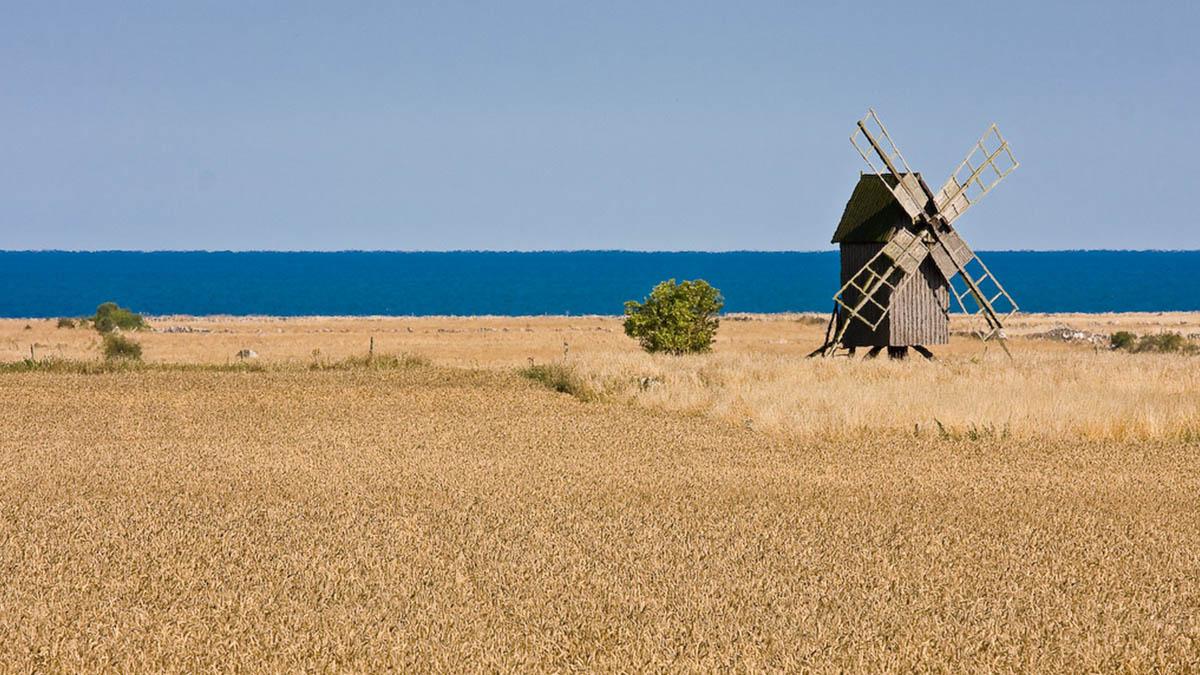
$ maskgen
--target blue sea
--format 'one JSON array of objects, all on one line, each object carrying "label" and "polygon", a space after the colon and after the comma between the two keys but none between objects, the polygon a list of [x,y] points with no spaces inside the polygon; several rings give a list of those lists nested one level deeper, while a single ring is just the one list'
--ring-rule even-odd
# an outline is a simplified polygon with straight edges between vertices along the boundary
[{"label": "blue sea", "polygon": [[[837,252],[638,252],[614,251],[529,252],[102,252],[0,251],[0,317],[52,317],[90,314],[99,303],[111,300],[148,314],[317,315],[518,315],[620,314],[625,300],[641,298],[662,279],[704,279],[721,289],[729,312],[829,311],[838,280]],[[1071,312],[1200,310],[1200,251],[1083,251],[1037,252],[999,251],[979,254],[1026,312]]]}]

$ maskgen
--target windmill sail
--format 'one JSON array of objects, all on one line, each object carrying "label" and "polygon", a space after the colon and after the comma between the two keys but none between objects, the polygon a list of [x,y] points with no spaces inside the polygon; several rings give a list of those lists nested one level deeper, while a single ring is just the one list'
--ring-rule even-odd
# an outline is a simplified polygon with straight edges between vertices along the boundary
[{"label": "windmill sail", "polygon": [[916,272],[929,254],[929,250],[919,236],[904,228],[894,233],[889,241],[856,273],[841,287],[833,299],[843,317],[835,343],[839,341],[852,321],[858,321],[874,331],[890,313],[893,298],[903,285],[916,276]]},{"label": "windmill sail", "polygon": [[[869,109],[867,115],[857,122],[856,129],[849,139],[874,173],[879,176],[901,206],[914,222],[924,213],[928,198],[920,187],[912,178],[914,174],[883,124],[873,109]],[[884,178],[889,174],[901,179],[894,185]]]},{"label": "windmill sail", "polygon": [[948,227],[935,235],[936,242],[929,249],[930,258],[949,284],[951,292],[962,312],[980,318],[987,329],[976,330],[981,338],[1001,337],[1002,322],[1006,320],[1020,308],[984,263],[952,228]]},{"label": "windmill sail", "polygon": [[953,229],[940,233],[940,245],[931,246],[929,252],[942,277],[949,281],[975,257],[974,253],[962,238]]},{"label": "windmill sail", "polygon": [[997,125],[992,124],[971,149],[936,195],[935,204],[947,223],[952,223],[967,210],[981,199],[1020,165],[1007,142],[999,132]]},{"label": "windmill sail", "polygon": [[[937,330],[924,327],[942,325],[941,343],[948,339],[946,290],[964,312],[984,322],[980,337],[1004,339],[1001,323],[1018,310],[1015,301],[950,224],[981,199],[1019,165],[995,123],[990,126],[936,194],[910,167],[873,108],[857,124],[849,139],[898,206],[899,210],[873,199],[865,205],[858,196],[867,176],[862,178],[832,240],[842,246],[842,287],[838,290],[824,345],[812,354],[833,355],[839,347],[873,346],[872,355],[883,345],[908,344],[910,340],[939,339]],[[891,313],[905,318],[890,322],[882,337],[846,333],[855,322],[875,333]],[[883,244],[860,268],[862,257],[848,258],[846,252]],[[905,285],[918,277],[928,280],[929,289]],[[865,235],[856,230],[875,220]],[[890,235],[878,231],[881,224]],[[927,259],[933,264],[921,268]]]}]

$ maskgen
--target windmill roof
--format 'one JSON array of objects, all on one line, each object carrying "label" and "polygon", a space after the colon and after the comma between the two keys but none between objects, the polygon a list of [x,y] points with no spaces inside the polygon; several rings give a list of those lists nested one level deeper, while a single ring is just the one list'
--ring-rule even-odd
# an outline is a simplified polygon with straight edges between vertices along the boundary
[{"label": "windmill roof", "polygon": [[[832,243],[882,243],[888,241],[898,226],[911,222],[910,218],[890,191],[880,179],[880,174],[862,174],[848,202],[832,239]],[[890,174],[881,174],[891,187],[897,184],[896,176]]]}]

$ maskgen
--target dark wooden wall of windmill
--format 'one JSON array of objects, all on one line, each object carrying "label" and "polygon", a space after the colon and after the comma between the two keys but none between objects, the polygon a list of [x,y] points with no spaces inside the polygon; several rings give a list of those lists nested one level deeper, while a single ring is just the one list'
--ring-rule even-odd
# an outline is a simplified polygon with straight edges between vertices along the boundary
[{"label": "dark wooden wall of windmill", "polygon": [[[851,321],[843,338],[843,345],[860,347],[877,346],[933,345],[948,343],[949,339],[949,287],[930,259],[926,259],[919,270],[920,276],[907,282],[900,290],[888,315],[874,332],[859,321]],[[840,245],[841,269],[841,283],[844,284],[884,247],[883,243],[844,243]],[[886,307],[887,295],[881,292],[874,297]],[[851,296],[846,298],[853,304],[858,299]]]}]

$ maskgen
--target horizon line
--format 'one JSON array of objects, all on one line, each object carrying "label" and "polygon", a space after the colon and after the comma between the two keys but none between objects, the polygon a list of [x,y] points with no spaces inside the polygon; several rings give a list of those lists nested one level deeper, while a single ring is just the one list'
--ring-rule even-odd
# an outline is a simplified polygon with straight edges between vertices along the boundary
[{"label": "horizon line", "polygon": [[[56,253],[81,254],[123,253],[134,254],[165,254],[188,253],[219,254],[334,254],[357,253],[380,254],[448,254],[465,253],[488,254],[561,254],[584,253],[682,254],[698,254],[715,255],[744,253],[767,254],[815,254],[838,253],[838,248],[818,249],[629,249],[614,248],[550,249],[66,249],[49,248],[45,249],[0,249],[0,254],[33,254]],[[1174,249],[1156,248],[1134,249],[1119,248],[1027,249],[978,249],[978,252],[993,253],[1197,253],[1200,249]]]}]

